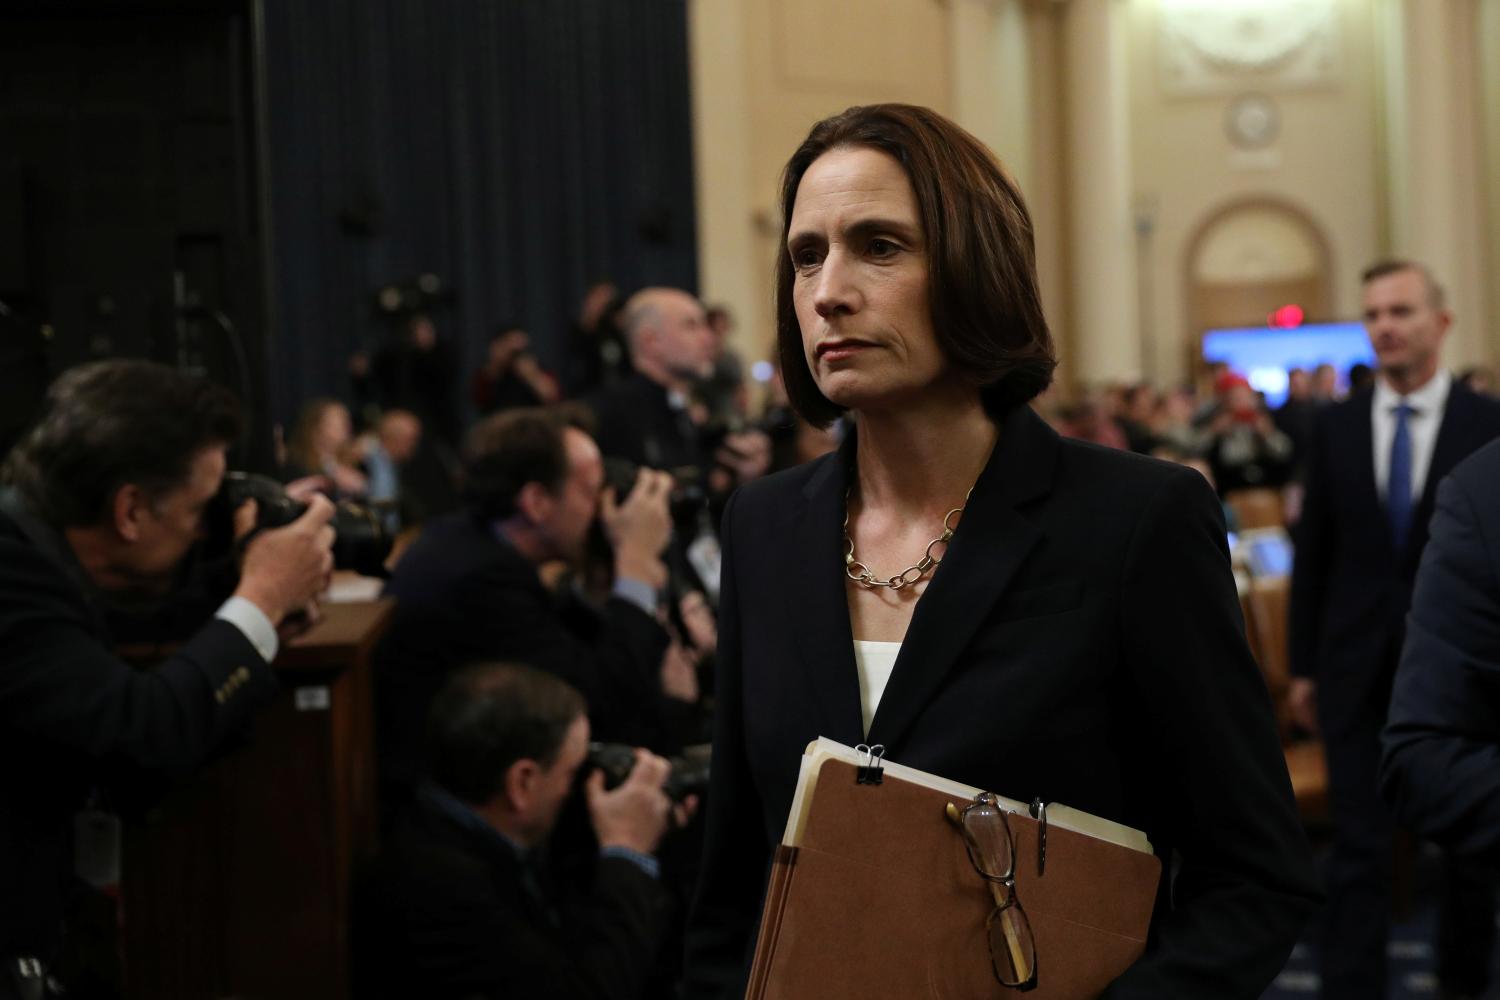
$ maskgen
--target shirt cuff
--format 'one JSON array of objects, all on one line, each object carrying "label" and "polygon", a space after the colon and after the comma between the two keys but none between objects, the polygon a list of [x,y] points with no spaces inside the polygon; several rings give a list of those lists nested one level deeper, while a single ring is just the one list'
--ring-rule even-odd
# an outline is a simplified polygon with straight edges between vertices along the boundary
[{"label": "shirt cuff", "polygon": [[630,848],[622,846],[605,846],[600,849],[600,858],[619,858],[630,862],[636,866],[649,877],[655,880],[660,880],[660,863],[654,856],[636,851]]},{"label": "shirt cuff", "polygon": [[261,609],[248,599],[232,595],[217,611],[215,617],[230,623],[241,631],[268,665],[274,660],[279,648],[279,639],[275,627]]},{"label": "shirt cuff", "polygon": [[617,577],[614,582],[612,594],[638,607],[648,615],[655,617],[658,605],[657,594],[651,585],[641,580],[625,577]]}]

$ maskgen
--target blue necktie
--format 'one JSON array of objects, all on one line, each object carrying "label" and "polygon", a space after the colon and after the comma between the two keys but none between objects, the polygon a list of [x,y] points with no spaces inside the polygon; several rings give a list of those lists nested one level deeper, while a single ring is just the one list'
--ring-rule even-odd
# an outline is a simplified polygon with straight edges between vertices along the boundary
[{"label": "blue necktie", "polygon": [[1412,516],[1412,451],[1408,417],[1416,411],[1406,403],[1402,403],[1393,408],[1396,419],[1395,431],[1391,447],[1389,476],[1387,492],[1387,510],[1390,521],[1394,548],[1399,554],[1404,548]]}]

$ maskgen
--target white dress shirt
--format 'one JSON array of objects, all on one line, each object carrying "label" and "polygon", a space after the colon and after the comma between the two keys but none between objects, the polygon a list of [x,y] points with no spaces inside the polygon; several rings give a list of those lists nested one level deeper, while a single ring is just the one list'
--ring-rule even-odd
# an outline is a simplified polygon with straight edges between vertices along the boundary
[{"label": "white dress shirt", "polygon": [[868,735],[871,724],[901,648],[901,642],[886,642],[854,640],[855,659],[858,672],[864,733]]},{"label": "white dress shirt", "polygon": [[268,665],[274,661],[279,648],[279,637],[269,618],[254,603],[243,597],[231,596],[218,610],[215,617],[228,622],[238,628],[252,644]]},{"label": "white dress shirt", "polygon": [[1391,450],[1396,428],[1395,408],[1404,402],[1415,410],[1407,418],[1411,444],[1412,476],[1410,495],[1414,505],[1423,497],[1431,461],[1452,381],[1450,372],[1440,368],[1436,375],[1420,388],[1406,396],[1401,396],[1390,387],[1383,378],[1377,378],[1371,414],[1372,423],[1375,479],[1378,493],[1382,501],[1387,497],[1391,462]]}]

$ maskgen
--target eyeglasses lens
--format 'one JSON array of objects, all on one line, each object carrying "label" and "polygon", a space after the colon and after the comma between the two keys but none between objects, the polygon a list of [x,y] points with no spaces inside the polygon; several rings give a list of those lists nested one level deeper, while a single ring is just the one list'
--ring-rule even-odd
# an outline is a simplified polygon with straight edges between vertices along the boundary
[{"label": "eyeglasses lens", "polygon": [[1004,815],[996,805],[980,802],[970,807],[963,816],[963,826],[971,857],[976,868],[989,879],[1004,879],[1011,877],[1014,872],[1011,841]]}]

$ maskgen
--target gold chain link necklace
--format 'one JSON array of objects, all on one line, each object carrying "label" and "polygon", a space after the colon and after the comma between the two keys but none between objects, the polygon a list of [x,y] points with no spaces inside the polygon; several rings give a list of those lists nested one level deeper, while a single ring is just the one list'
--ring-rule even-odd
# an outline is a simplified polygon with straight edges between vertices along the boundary
[{"label": "gold chain link necklace", "polygon": [[972,493],[973,486],[967,491],[962,505],[949,511],[943,521],[943,532],[928,544],[921,560],[891,578],[882,580],[876,577],[868,566],[855,558],[853,541],[849,533],[849,499],[852,494],[852,485],[846,492],[846,514],[843,524],[843,537],[845,545],[845,554],[844,558],[847,578],[867,588],[884,587],[896,591],[917,583],[930,570],[941,563],[943,557],[934,557],[931,550],[939,544],[946,545],[954,535],[955,527],[951,523],[953,518],[962,514]]}]

